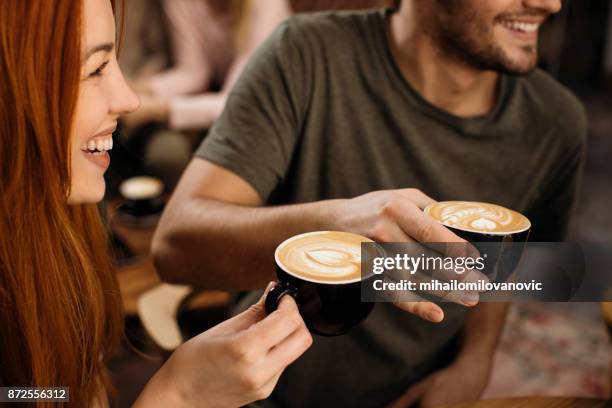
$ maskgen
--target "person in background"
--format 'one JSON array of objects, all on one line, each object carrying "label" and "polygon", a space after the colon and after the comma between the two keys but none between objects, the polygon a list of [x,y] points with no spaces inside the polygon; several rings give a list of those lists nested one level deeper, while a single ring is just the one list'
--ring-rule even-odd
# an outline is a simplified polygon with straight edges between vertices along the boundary
[{"label": "person in background", "polygon": [[194,148],[221,113],[230,90],[253,52],[277,26],[281,22],[290,15],[288,0],[161,0],[161,7],[167,23],[167,34],[174,64],[168,69],[154,74],[144,74],[137,77],[131,82],[141,101],[141,109],[124,117],[122,122],[126,127],[122,141],[132,160],[140,164],[142,171],[160,178],[165,182],[168,192],[172,190],[190,159]]},{"label": "person in background", "polygon": [[[231,93],[223,113],[189,165],[165,211],[153,241],[153,254],[163,280],[231,290],[255,289],[274,276],[273,251],[278,244],[291,235],[314,230],[340,230],[364,235],[381,242],[457,242],[457,237],[422,213],[422,209],[435,200],[463,200],[493,202],[523,213],[531,219],[533,241],[559,241],[566,236],[578,187],[585,148],[586,114],[577,98],[544,72],[536,69],[539,27],[562,7],[560,0],[403,0],[392,9],[293,16],[278,28],[254,56]],[[283,374],[274,393],[261,406],[340,406],[363,407],[420,404],[423,408],[479,399],[488,381],[494,352],[505,318],[506,304],[439,304],[423,302],[398,307],[379,303],[363,323],[342,337],[317,339],[312,347]],[[245,302],[258,298],[256,291],[245,298]]]},{"label": "person in background", "polygon": [[[228,94],[249,58],[256,49],[282,21],[290,15],[288,0],[163,0],[162,4],[167,20],[174,60],[174,65],[169,69],[145,78],[137,78],[134,82],[134,87],[141,99],[141,109],[123,119],[131,126],[153,121],[166,123],[171,130],[208,129],[221,113]],[[219,90],[211,90],[215,83],[219,85]]]},{"label": "person in background", "polygon": [[[109,164],[113,133],[120,115],[135,111],[139,104],[138,99],[125,82],[116,59],[114,3],[108,0],[22,0],[0,4],[0,232],[0,387],[69,387],[70,407],[108,406],[107,394],[112,388],[105,368],[120,340],[123,323],[120,292],[108,252],[105,232],[96,203],[104,197],[105,188],[104,173]],[[313,341],[290,298],[274,313],[265,317],[262,298],[245,312],[195,337],[177,349],[146,386],[135,406],[201,407],[239,406],[269,395],[285,367],[301,355]],[[60,406],[65,404],[48,402],[39,406]]]}]

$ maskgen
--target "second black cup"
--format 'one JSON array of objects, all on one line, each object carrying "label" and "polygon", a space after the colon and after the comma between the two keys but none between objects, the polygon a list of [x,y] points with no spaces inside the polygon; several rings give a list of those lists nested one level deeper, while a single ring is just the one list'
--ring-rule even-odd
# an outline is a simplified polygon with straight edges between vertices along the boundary
[{"label": "second black cup", "polygon": [[465,201],[447,201],[432,204],[425,208],[424,212],[444,225],[454,233],[473,245],[485,259],[485,267],[484,272],[491,281],[500,282],[505,282],[516,269],[519,263],[530,232],[531,224],[528,218],[517,212],[495,204]]}]

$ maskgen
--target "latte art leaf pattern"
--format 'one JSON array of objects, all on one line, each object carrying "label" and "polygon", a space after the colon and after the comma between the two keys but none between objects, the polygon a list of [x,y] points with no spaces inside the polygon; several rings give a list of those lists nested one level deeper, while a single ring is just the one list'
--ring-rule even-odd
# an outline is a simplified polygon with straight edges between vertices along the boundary
[{"label": "latte art leaf pattern", "polygon": [[435,203],[426,208],[425,212],[446,226],[474,232],[495,233],[511,233],[521,231],[529,228],[530,224],[529,220],[521,214],[498,205],[479,202],[449,201],[443,202]]},{"label": "latte art leaf pattern", "polygon": [[282,243],[278,248],[275,255],[278,263],[289,273],[308,279],[319,280],[327,282],[338,282],[361,278],[361,242],[373,242],[367,238],[354,234],[331,231],[322,231],[320,232],[303,234],[292,238]]},{"label": "latte art leaf pattern", "polygon": [[303,266],[310,268],[314,272],[320,274],[342,277],[358,272],[360,261],[360,253],[353,248],[341,246],[337,243],[329,243],[325,246],[317,246],[310,248],[305,247],[302,254]]}]

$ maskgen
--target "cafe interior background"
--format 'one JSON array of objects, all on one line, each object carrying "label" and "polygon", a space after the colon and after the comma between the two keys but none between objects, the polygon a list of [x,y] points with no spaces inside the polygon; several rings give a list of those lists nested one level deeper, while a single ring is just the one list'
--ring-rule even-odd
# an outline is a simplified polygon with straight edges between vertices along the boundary
[{"label": "cafe interior background", "polygon": [[[227,317],[228,306],[236,294],[161,283],[154,270],[149,253],[149,245],[156,217],[140,220],[129,213],[119,187],[120,183],[131,177],[145,175],[164,178],[163,169],[148,168],[142,161],[142,144],[149,134],[164,131],[161,125],[153,123],[139,126],[127,142],[122,135],[118,136],[119,148],[113,151],[114,163],[107,175],[110,188],[105,204],[112,233],[117,273],[123,294],[127,340],[110,367],[118,393],[115,404],[121,407],[130,405],[148,380],[174,348],[186,339]],[[607,311],[607,305],[598,303],[524,303],[512,305],[495,358],[493,372],[483,398],[522,396],[567,396],[609,398],[612,385],[610,329],[612,325],[612,311]],[[540,66],[574,91],[586,106],[589,118],[588,155],[576,216],[571,233],[571,240],[612,242],[612,2],[605,0],[564,0],[562,12],[551,18],[540,32]],[[171,44],[159,0],[129,0],[120,63],[130,78],[145,70],[163,69],[173,64]],[[309,12],[328,9],[353,9],[388,5],[390,0],[291,0],[291,12]],[[181,134],[189,148],[195,148],[207,131],[201,130]],[[164,196],[170,194],[169,181]]]}]

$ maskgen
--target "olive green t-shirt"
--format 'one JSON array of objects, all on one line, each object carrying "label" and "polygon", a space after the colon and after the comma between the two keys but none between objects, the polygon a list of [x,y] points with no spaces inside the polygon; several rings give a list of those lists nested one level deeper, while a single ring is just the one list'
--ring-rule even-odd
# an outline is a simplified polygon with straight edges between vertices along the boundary
[{"label": "olive green t-shirt", "polygon": [[[231,93],[224,112],[196,154],[239,175],[257,190],[263,200],[270,204],[301,203],[334,198],[349,198],[380,189],[417,188],[437,200],[473,200],[493,202],[524,213],[532,220],[534,241],[560,240],[565,235],[578,184],[586,131],[586,118],[582,107],[575,97],[541,70],[523,77],[502,75],[496,105],[486,116],[471,118],[456,117],[431,105],[418,94],[403,77],[392,56],[387,38],[385,9],[354,12],[336,12],[294,16],[280,26],[253,57]],[[262,405],[293,406],[381,406],[395,399],[417,380],[450,361],[449,349],[460,332],[466,308],[445,305],[446,319],[440,324],[427,323],[387,304],[378,304],[367,320],[346,335],[333,338],[316,337],[313,346],[283,374],[272,396]]]}]

